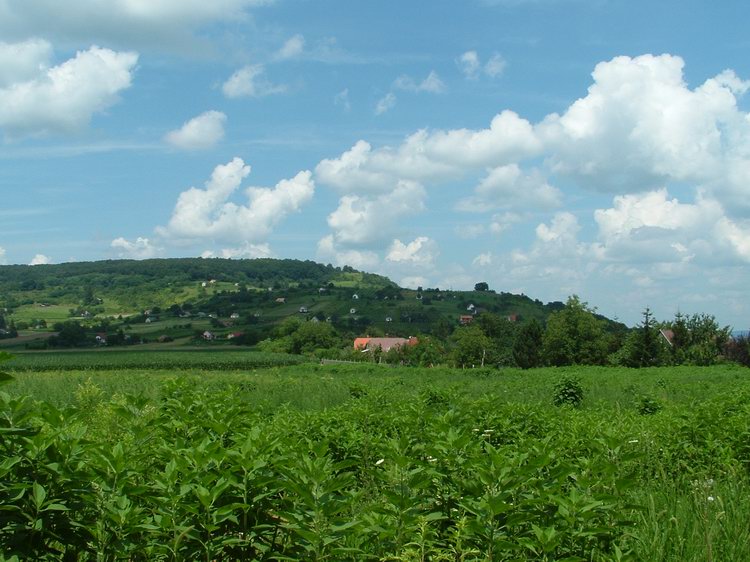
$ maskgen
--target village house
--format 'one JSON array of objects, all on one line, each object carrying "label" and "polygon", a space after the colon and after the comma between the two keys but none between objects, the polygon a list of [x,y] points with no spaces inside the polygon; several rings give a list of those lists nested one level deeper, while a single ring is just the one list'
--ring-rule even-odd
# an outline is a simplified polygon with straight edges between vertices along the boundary
[{"label": "village house", "polygon": [[377,348],[384,352],[387,352],[394,348],[398,348],[404,345],[412,346],[418,344],[418,338],[409,336],[409,338],[391,337],[362,337],[354,339],[354,349],[363,352],[371,351]]}]

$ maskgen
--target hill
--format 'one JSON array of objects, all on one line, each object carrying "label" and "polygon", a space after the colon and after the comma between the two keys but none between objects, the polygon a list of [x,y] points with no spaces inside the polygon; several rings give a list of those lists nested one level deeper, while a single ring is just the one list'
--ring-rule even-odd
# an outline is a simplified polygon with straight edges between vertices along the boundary
[{"label": "hill", "polygon": [[[486,311],[520,323],[533,319],[544,322],[549,314],[563,307],[561,302],[543,303],[525,296],[489,290],[457,291],[428,288],[421,290],[404,289],[382,276],[308,261],[267,259],[242,260],[187,258],[183,259],[119,260],[34,266],[0,266],[0,310],[28,341],[48,335],[55,324],[75,319],[105,333],[123,329],[140,340],[170,339],[187,342],[198,333],[209,331],[223,339],[230,335],[252,333],[250,340],[257,340],[288,319],[329,322],[342,333],[355,335],[364,333],[406,336],[421,333],[445,336],[461,323],[467,323]],[[612,330],[625,327],[607,320]]]}]

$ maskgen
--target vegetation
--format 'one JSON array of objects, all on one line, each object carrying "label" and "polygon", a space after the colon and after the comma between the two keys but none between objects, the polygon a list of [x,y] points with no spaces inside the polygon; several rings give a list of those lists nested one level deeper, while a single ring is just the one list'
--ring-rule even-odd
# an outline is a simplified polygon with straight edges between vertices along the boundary
[{"label": "vegetation", "polygon": [[[19,372],[0,395],[0,557],[21,559],[392,560],[744,560],[750,557],[747,503],[750,384],[746,369],[734,366],[629,369],[604,367],[521,370],[390,369],[371,365],[301,365],[254,372],[189,372],[175,376],[174,370],[45,373]],[[576,380],[584,390],[577,407],[552,407],[561,380]],[[661,406],[644,410],[644,395]]]}]

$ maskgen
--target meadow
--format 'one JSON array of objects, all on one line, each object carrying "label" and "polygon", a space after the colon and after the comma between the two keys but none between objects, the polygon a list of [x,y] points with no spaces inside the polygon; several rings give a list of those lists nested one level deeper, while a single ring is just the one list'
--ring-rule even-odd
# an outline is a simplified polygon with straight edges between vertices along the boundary
[{"label": "meadow", "polygon": [[732,365],[640,369],[579,367],[528,370],[396,368],[369,364],[227,364],[220,367],[176,362],[115,368],[30,368],[36,356],[5,364],[14,378],[0,393],[0,559],[77,560],[616,560],[723,561],[750,560],[750,510],[748,506],[750,451],[750,370]]}]

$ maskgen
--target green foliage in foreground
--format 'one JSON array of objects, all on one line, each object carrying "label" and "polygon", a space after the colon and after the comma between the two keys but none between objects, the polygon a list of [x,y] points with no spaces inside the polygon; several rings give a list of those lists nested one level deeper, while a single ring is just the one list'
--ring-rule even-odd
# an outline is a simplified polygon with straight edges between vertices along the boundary
[{"label": "green foliage in foreground", "polygon": [[[48,387],[70,382],[74,373],[20,373],[0,396],[0,541],[3,556],[22,559],[257,560],[750,560],[747,470],[750,457],[750,384],[739,368],[618,370],[582,369],[527,371],[456,371],[308,365],[257,373],[172,377],[156,374],[140,384],[159,387],[152,397],[106,393],[97,382],[127,379],[129,371],[105,373],[80,384],[60,406],[23,397],[19,390],[40,377]],[[554,385],[564,375],[579,378],[587,389],[579,408],[552,407]],[[314,395],[334,396],[327,409],[296,407]],[[644,394],[657,398],[664,407],[654,412],[639,412]],[[273,388],[286,388],[288,405],[263,401]],[[40,385],[36,397],[52,394]]]}]

